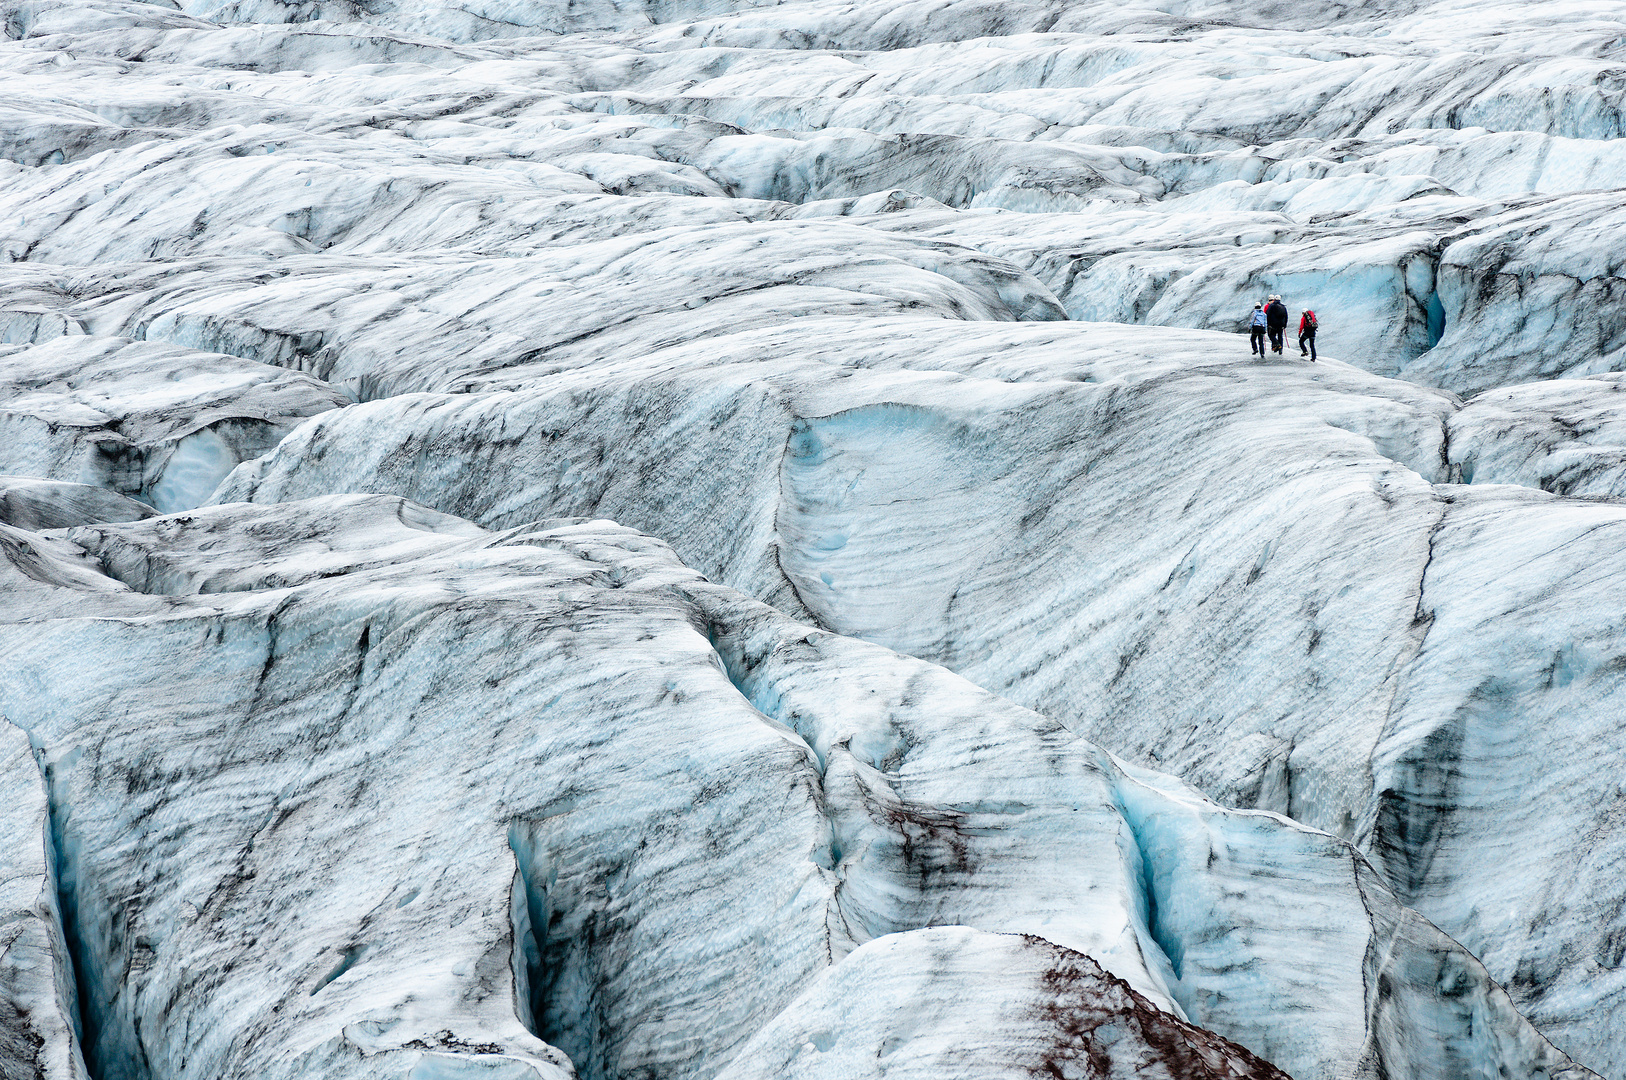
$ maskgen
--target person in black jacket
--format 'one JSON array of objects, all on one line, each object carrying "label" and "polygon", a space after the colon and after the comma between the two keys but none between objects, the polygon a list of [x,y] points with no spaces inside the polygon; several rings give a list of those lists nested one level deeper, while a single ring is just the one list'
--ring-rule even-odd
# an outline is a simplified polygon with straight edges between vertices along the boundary
[{"label": "person in black jacket", "polygon": [[1289,315],[1288,310],[1278,294],[1272,294],[1266,307],[1267,327],[1272,350],[1275,354],[1281,354],[1283,350],[1284,337]]}]

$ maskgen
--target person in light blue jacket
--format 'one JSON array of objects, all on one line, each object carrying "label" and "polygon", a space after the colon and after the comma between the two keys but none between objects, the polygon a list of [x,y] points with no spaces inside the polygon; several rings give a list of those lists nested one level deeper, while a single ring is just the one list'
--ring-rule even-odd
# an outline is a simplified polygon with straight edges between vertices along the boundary
[{"label": "person in light blue jacket", "polygon": [[1250,347],[1252,352],[1263,358],[1266,354],[1265,350],[1266,346],[1267,319],[1262,303],[1256,303],[1251,315],[1250,330]]}]

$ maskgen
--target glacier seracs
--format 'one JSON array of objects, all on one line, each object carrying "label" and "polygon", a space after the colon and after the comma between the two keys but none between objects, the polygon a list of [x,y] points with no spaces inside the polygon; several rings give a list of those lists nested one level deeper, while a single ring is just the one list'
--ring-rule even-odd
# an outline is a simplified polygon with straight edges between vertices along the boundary
[{"label": "glacier seracs", "polygon": [[[798,1075],[968,1072],[967,1039],[1004,1068],[1171,1070],[1278,1068],[1307,1077],[1553,1075],[1626,1074],[1626,848],[1619,832],[1625,531],[1618,396],[1626,317],[1620,304],[1626,13],[1604,0],[1346,3],[730,0],[0,0],[0,518],[7,818],[0,1076],[82,1076],[81,1043],[95,1080],[245,1075],[580,1077]],[[1245,362],[1239,320],[1267,292],[1321,312],[1323,362]],[[1093,1008],[1138,1031],[1104,1059],[1077,1027]],[[913,1017],[854,1011],[854,995],[917,1005]],[[1070,797],[1101,843],[1079,851]],[[999,969],[980,991],[960,972]]]}]

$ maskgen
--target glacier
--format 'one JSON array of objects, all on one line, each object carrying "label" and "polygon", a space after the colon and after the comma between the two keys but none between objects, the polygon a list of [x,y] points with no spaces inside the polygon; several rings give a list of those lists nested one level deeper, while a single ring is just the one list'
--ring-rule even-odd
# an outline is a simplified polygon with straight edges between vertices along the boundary
[{"label": "glacier", "polygon": [[[1626,9],[1609,0],[1261,4],[1179,0],[0,0],[0,786],[0,1077],[103,1080],[308,1076],[426,1080],[803,1076],[1626,1077],[1626,637],[1623,229]],[[1320,313],[1320,359],[1247,356],[1244,318],[1269,293]]]}]

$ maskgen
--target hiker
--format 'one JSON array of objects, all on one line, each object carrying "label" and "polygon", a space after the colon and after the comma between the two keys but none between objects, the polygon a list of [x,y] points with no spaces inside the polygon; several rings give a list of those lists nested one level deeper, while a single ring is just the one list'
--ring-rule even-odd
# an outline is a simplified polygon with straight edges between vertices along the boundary
[{"label": "hiker", "polygon": [[1267,318],[1267,327],[1272,351],[1277,354],[1282,354],[1285,331],[1289,316],[1288,311],[1279,294],[1272,294],[1264,310]]},{"label": "hiker", "polygon": [[1301,314],[1299,326],[1299,346],[1301,350],[1301,357],[1307,355],[1311,362],[1316,362],[1316,346],[1317,318],[1315,312],[1310,309],[1305,309]]},{"label": "hiker", "polygon": [[1262,303],[1256,303],[1251,315],[1250,330],[1250,351],[1262,358],[1266,355],[1265,349],[1266,331],[1266,317]]}]

